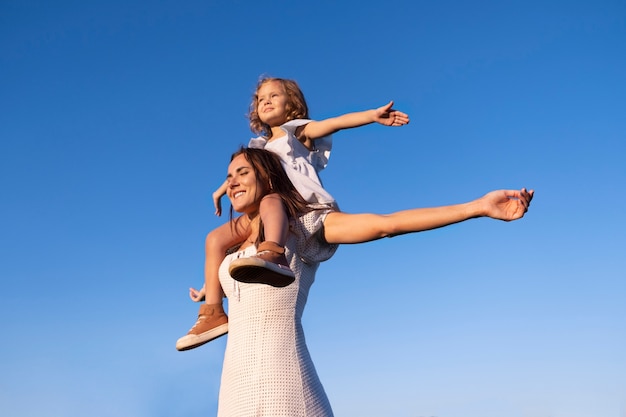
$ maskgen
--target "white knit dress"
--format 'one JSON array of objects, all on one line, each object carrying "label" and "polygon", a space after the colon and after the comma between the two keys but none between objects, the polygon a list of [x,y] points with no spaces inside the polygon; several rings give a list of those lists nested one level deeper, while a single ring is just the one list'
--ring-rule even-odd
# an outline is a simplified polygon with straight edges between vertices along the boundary
[{"label": "white knit dress", "polygon": [[219,269],[220,281],[228,300],[229,329],[219,396],[218,417],[327,417],[333,415],[329,402],[317,374],[307,348],[301,322],[304,307],[320,261],[327,259],[336,250],[336,245],[328,245],[316,239],[316,233],[321,226],[325,215],[324,211],[314,211],[291,223],[292,230],[286,246],[286,255],[296,276],[295,282],[287,287],[277,288],[262,284],[248,284],[235,281],[228,273],[228,266],[234,258],[256,254],[256,248],[252,246],[226,257]]}]

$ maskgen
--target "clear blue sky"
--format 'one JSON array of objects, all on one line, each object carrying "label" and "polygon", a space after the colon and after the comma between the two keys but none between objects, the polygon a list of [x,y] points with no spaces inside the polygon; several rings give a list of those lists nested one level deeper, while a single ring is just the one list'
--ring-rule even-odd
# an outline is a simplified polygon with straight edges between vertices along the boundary
[{"label": "clear blue sky", "polygon": [[380,106],[391,99],[412,117],[410,125],[397,129],[369,126],[337,134],[330,164],[322,179],[346,212],[389,212],[404,208],[464,202],[496,188],[535,188],[536,197],[528,216],[514,224],[481,219],[430,232],[344,247],[318,271],[303,323],[311,353],[337,416],[382,417],[626,417],[626,230],[624,219],[626,194],[626,4],[621,1],[320,1],[55,1],[3,0],[0,4],[0,326],[0,416],[190,417],[215,415],[225,338],[190,352],[178,353],[173,344],[194,323],[197,307],[187,297],[188,286],[201,286],[204,235],[225,220],[214,216],[210,195],[223,179],[230,154],[252,136],[244,116],[257,79],[262,73],[299,80],[314,119]]}]

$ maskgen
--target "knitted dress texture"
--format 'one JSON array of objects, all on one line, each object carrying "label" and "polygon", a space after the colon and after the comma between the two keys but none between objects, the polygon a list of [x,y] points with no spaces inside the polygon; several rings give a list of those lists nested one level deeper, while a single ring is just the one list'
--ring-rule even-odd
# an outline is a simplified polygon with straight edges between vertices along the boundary
[{"label": "knitted dress texture", "polygon": [[336,249],[336,245],[327,245],[316,238],[326,213],[318,210],[307,214],[291,224],[292,229],[286,245],[286,256],[296,277],[295,282],[286,287],[278,288],[263,284],[250,284],[234,281],[228,272],[228,267],[234,258],[250,256],[256,253],[256,248],[252,246],[226,257],[219,269],[220,282],[228,299],[229,331],[222,374],[219,398],[218,417],[328,417],[333,415],[331,407],[307,349],[301,321],[310,288],[313,283],[319,262],[329,258]]}]

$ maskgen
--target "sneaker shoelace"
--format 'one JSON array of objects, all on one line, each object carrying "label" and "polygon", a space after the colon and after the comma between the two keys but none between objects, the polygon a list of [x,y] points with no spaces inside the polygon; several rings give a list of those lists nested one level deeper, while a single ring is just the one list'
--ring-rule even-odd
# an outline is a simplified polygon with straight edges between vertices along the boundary
[{"label": "sneaker shoelace", "polygon": [[194,330],[203,320],[206,316],[204,315],[200,315],[197,320],[196,322],[189,331],[190,332]]}]

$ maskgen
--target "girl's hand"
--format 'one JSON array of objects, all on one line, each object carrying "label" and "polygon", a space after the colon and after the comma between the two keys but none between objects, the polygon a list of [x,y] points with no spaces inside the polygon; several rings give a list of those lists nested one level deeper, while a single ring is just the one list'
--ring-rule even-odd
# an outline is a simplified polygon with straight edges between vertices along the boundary
[{"label": "girl's hand", "polygon": [[409,123],[409,116],[402,112],[392,109],[393,101],[391,101],[385,105],[374,110],[374,122],[387,126],[400,126],[405,125]]},{"label": "girl's hand", "polygon": [[205,288],[204,286],[199,290],[194,289],[196,288],[189,288],[189,295],[192,301],[196,302],[200,302],[204,300],[205,298]]},{"label": "girl's hand", "polygon": [[221,202],[221,198],[225,195],[228,187],[228,181],[224,181],[222,184],[212,195],[213,200],[215,209],[215,215],[220,216],[222,212]]},{"label": "girl's hand", "polygon": [[222,212],[221,199],[223,195],[217,191],[215,192],[214,192],[212,196],[215,209],[215,215],[217,216],[221,216]]},{"label": "girl's hand", "polygon": [[516,190],[503,190],[493,191],[487,194],[480,199],[484,205],[484,209],[485,215],[492,218],[506,221],[510,221],[518,219],[524,216],[528,209],[531,201],[534,195],[534,190],[527,191],[524,187],[520,191]]}]

